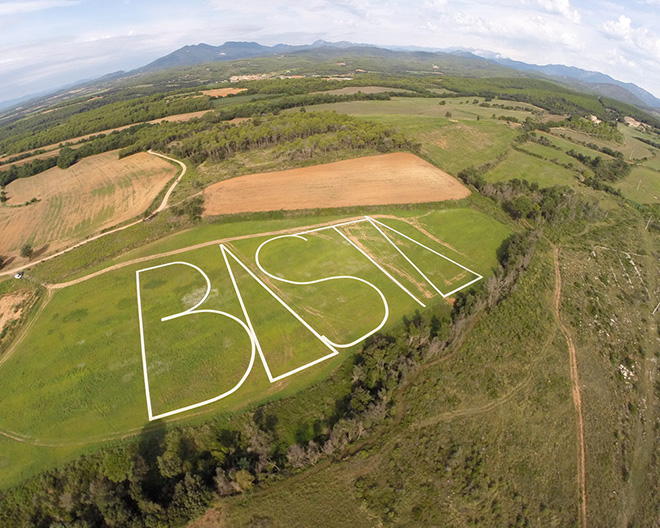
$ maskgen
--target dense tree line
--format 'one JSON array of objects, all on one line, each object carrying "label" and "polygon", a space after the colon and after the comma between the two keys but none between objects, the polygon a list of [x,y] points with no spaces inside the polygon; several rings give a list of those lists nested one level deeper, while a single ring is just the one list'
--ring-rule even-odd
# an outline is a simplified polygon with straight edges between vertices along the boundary
[{"label": "dense tree line", "polygon": [[514,219],[525,219],[557,225],[578,219],[591,218],[597,210],[597,203],[586,203],[578,197],[574,190],[569,187],[556,185],[548,188],[542,188],[536,183],[531,183],[526,180],[515,179],[503,182],[488,183],[484,176],[485,168],[470,167],[459,173],[459,178],[467,184],[473,186],[481,193],[495,200]]},{"label": "dense tree line", "polygon": [[9,157],[4,161],[0,162],[0,166],[2,165],[6,165],[14,163],[30,157],[42,154],[46,151],[43,150],[36,150],[34,151],[26,152],[18,155]]},{"label": "dense tree line", "polygon": [[416,151],[419,146],[394,129],[341,114],[327,112],[299,112],[255,117],[251,120],[237,125],[221,121],[216,123],[214,118],[205,119],[189,124],[166,123],[143,128],[136,142],[121,154],[126,155],[150,148],[166,151],[177,157],[186,158],[198,164],[206,160],[221,161],[241,151],[279,146],[277,154],[292,158],[309,157],[310,153],[348,148],[353,149],[371,148],[384,152],[402,149]]},{"label": "dense tree line", "polygon": [[589,168],[593,170],[595,179],[606,182],[617,182],[629,175],[632,169],[630,165],[626,163],[621,153],[617,152],[614,159],[608,160],[604,159],[600,156],[593,157],[579,153],[572,149],[565,152],[579,161]]},{"label": "dense tree line", "polygon": [[372,94],[359,92],[355,94],[337,94],[319,93],[295,95],[270,99],[255,100],[249,103],[242,104],[220,109],[207,119],[219,121],[223,121],[241,117],[248,117],[265,114],[278,113],[282,110],[315,105],[366,100],[390,100],[391,96],[387,93],[374,93]]},{"label": "dense tree line", "polygon": [[660,142],[651,140],[649,139],[638,136],[635,136],[635,140],[636,139],[650,146],[660,149]]},{"label": "dense tree line", "polygon": [[609,122],[603,121],[599,123],[595,123],[587,119],[577,116],[572,116],[572,117],[563,121],[553,123],[552,126],[559,127],[565,127],[584,132],[595,137],[613,141],[619,143],[623,143],[624,137],[622,133],[618,130],[616,122]]},{"label": "dense tree line", "polygon": [[24,178],[33,176],[51,168],[57,165],[57,156],[42,159],[38,159],[18,165],[13,165],[4,171],[0,171],[0,186],[4,186],[19,178]]},{"label": "dense tree line", "polygon": [[[262,116],[261,111],[274,105],[257,103],[244,105],[188,122],[170,122],[138,125],[106,135],[93,136],[75,150],[68,145],[62,147],[58,155],[43,159],[38,159],[0,171],[0,186],[4,186],[19,178],[29,177],[56,166],[65,169],[85,157],[121,148],[121,157],[151,148],[166,151],[178,157],[189,159],[194,163],[200,163],[206,160],[220,161],[236,153],[253,148],[279,147],[275,154],[291,159],[307,159],[319,152],[325,153],[342,149],[361,149],[370,148],[383,152],[398,150],[419,151],[419,144],[411,141],[398,131],[388,127],[333,112],[305,112]],[[236,113],[260,116],[238,125],[226,121]],[[302,102],[316,101],[318,97],[325,98],[347,97],[353,100],[355,96],[302,96]],[[382,98],[384,94],[363,94],[370,97]],[[274,107],[279,110],[281,103]]]},{"label": "dense tree line", "polygon": [[538,237],[533,231],[510,237],[500,252],[500,267],[482,288],[459,294],[450,317],[438,316],[431,311],[416,313],[390,334],[378,334],[369,339],[355,359],[352,371],[344,369],[343,375],[351,378],[350,388],[321,417],[315,416],[309,424],[301,424],[301,430],[312,431],[291,442],[278,436],[277,405],[266,404],[230,423],[223,422],[169,429],[159,422],[144,431],[137,442],[120,444],[101,453],[82,457],[62,468],[51,470],[11,490],[0,493],[0,525],[17,527],[97,527],[148,528],[184,526],[191,518],[201,515],[215,497],[240,494],[259,484],[315,464],[322,458],[341,456],[357,442],[369,437],[391,415],[396,391],[425,361],[442,353],[470,327],[470,323],[481,311],[490,309],[512,292],[531,260]]},{"label": "dense tree line", "polygon": [[435,79],[424,78],[386,77],[367,74],[354,79],[338,80],[332,80],[319,77],[307,77],[300,79],[270,79],[236,83],[236,86],[249,88],[247,94],[279,94],[292,95],[331,90],[350,87],[378,86],[400,90],[409,90],[420,95],[431,95],[430,89],[441,87]]},{"label": "dense tree line", "polygon": [[4,186],[19,178],[30,177],[45,171],[55,166],[65,169],[86,157],[126,147],[134,143],[136,135],[141,126],[137,126],[123,131],[117,131],[107,135],[101,135],[90,138],[81,146],[75,149],[68,145],[63,146],[57,155],[42,159],[38,159],[18,165],[12,165],[7,169],[0,172],[0,186]]},{"label": "dense tree line", "polygon": [[109,129],[142,122],[177,114],[206,110],[211,108],[210,98],[206,96],[198,97],[177,97],[160,94],[159,95],[114,103],[73,115],[69,117],[61,123],[38,132],[34,131],[29,119],[25,123],[20,121],[0,130],[0,151],[11,153],[15,153],[61,142],[76,137]]}]

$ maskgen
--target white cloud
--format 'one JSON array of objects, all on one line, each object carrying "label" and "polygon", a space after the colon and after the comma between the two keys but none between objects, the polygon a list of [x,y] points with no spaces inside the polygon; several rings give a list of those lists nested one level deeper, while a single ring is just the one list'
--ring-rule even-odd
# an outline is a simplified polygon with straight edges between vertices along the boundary
[{"label": "white cloud", "polygon": [[565,18],[577,24],[582,20],[579,12],[571,7],[570,0],[537,0],[538,5],[549,12],[559,14]]},{"label": "white cloud", "polygon": [[630,18],[624,15],[620,15],[619,19],[615,21],[610,20],[603,23],[603,28],[604,32],[609,38],[620,41],[623,49],[639,55],[660,65],[660,36],[647,28],[641,27],[634,27]]},{"label": "white cloud", "polygon": [[8,16],[32,12],[45,10],[58,7],[71,7],[80,4],[80,0],[27,0],[29,1],[13,2],[0,2],[0,16]]},{"label": "white cloud", "polygon": [[630,38],[632,32],[631,25],[632,20],[625,15],[621,15],[618,20],[614,21],[606,21],[603,25],[605,32],[609,35],[616,38],[625,39],[623,40]]}]

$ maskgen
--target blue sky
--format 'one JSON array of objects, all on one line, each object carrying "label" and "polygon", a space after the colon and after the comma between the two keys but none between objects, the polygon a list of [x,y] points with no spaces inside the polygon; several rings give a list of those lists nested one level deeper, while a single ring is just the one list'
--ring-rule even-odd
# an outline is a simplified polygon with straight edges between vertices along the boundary
[{"label": "blue sky", "polygon": [[539,64],[558,63],[603,72],[623,81],[634,82],[660,98],[660,0],[629,0],[625,2],[566,0],[499,0],[495,2],[472,0],[316,0],[295,1],[271,0],[0,0],[0,102],[83,79],[92,78],[121,69],[128,70],[141,66],[184,45],[203,42],[216,46],[228,40],[248,40],[270,45],[278,43],[307,44],[319,38],[332,41],[342,40],[383,45],[412,45],[437,48],[462,47],[489,50],[510,58]]}]

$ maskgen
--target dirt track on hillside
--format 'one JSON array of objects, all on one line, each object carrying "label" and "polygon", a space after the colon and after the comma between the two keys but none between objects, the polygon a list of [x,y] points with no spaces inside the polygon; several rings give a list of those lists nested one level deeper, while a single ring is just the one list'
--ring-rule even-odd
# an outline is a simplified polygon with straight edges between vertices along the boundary
[{"label": "dirt track on hillside", "polygon": [[379,205],[434,202],[468,197],[470,191],[455,178],[411,153],[394,153],[359,158],[297,169],[241,176],[212,185],[204,191],[205,205],[205,215],[233,214],[247,212],[343,207],[348,206]]},{"label": "dirt track on hillside", "polygon": [[562,332],[564,334],[569,350],[571,379],[572,385],[572,395],[576,412],[578,467],[578,474],[577,474],[579,497],[579,507],[581,526],[583,528],[587,528],[587,507],[586,484],[586,460],[584,434],[584,424],[581,393],[577,357],[577,352],[571,337],[567,329],[561,321],[560,312],[560,308],[562,281],[559,260],[559,251],[557,247],[553,245],[553,249],[556,285],[554,300],[554,310]]}]

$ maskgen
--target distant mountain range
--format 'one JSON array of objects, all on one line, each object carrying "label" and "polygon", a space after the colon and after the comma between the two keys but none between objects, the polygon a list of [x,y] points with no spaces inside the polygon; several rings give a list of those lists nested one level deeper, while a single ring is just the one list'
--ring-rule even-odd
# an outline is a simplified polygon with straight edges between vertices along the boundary
[{"label": "distant mountain range", "polygon": [[253,42],[237,42],[229,41],[219,46],[213,46],[202,43],[195,45],[187,45],[138,69],[131,73],[153,72],[179,66],[186,66],[221,61],[230,61],[240,59],[304,51],[327,47],[344,49],[354,47],[374,47],[368,45],[345,42],[329,42],[322,40],[318,40],[310,45],[297,45],[278,44],[274,46],[266,46]]},{"label": "distant mountain range", "polygon": [[[458,49],[442,49],[411,46],[379,46],[384,49],[417,53],[449,54],[466,59],[483,60],[519,71],[540,73],[544,76],[568,85],[581,91],[587,91],[599,95],[616,99],[645,108],[660,109],[660,99],[635,84],[619,81],[603,73],[562,65],[536,65],[504,58],[495,53],[486,51],[466,51]],[[344,49],[358,47],[378,49],[377,46],[347,42],[330,42],[318,40],[312,44],[295,46],[284,44],[278,44],[274,46],[266,46],[253,42],[226,42],[219,46],[213,46],[203,43],[185,46],[130,73],[153,72],[179,66],[187,66],[212,62],[233,60],[254,57],[301,52],[321,48],[337,48]]]},{"label": "distant mountain range", "polygon": [[[517,71],[529,76],[555,81],[579,91],[612,98],[660,114],[660,99],[635,84],[622,82],[602,73],[561,65],[537,65],[508,59],[489,51],[455,48],[443,49],[412,46],[378,46],[348,42],[330,42],[318,40],[308,45],[297,45],[279,44],[272,46],[265,46],[255,42],[226,42],[218,47],[203,43],[185,46],[142,67],[129,72],[119,71],[94,80],[76,83],[76,87],[86,87],[99,86],[132,77],[139,77],[173,68],[193,66],[208,63],[270,56],[291,55],[299,57],[314,57],[318,60],[341,59],[343,53],[360,57],[368,62],[370,58],[388,59],[396,61],[401,72],[414,69],[416,65],[432,63],[447,74],[474,76],[512,76]],[[10,101],[0,104],[0,110],[28,99],[35,100],[30,95],[19,100]]]},{"label": "distant mountain range", "polygon": [[660,100],[652,94],[636,85],[619,81],[603,73],[568,66],[551,64],[547,65],[539,65],[503,58],[496,54],[488,52],[479,52],[475,54],[470,53],[466,55],[485,59],[495,63],[521,71],[531,71],[538,72],[569,84],[584,88],[591,88],[596,94],[621,100],[639,106],[660,109]]}]

